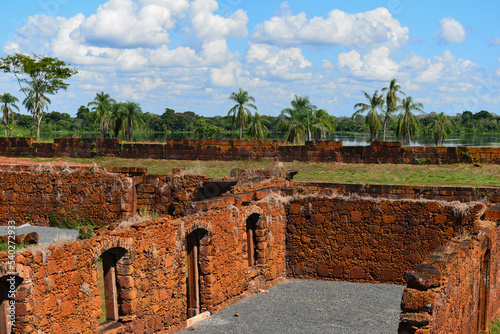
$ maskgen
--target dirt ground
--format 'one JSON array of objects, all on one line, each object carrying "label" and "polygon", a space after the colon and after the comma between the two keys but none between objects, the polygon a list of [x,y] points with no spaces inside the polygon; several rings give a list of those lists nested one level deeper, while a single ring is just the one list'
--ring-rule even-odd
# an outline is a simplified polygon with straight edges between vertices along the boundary
[{"label": "dirt ground", "polygon": [[40,165],[44,166],[48,165],[55,166],[61,166],[66,164],[70,167],[92,167],[92,164],[85,164],[72,162],[58,161],[52,161],[48,162],[44,161],[39,161],[25,160],[16,158],[6,157],[0,157],[0,166],[20,165],[25,166],[36,166]]}]

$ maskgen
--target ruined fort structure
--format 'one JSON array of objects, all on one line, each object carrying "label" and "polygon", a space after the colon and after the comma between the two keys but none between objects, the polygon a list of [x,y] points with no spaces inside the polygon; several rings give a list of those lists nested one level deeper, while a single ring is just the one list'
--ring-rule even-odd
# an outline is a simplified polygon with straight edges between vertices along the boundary
[{"label": "ruined fort structure", "polygon": [[[248,294],[271,286],[284,277],[403,284],[407,286],[402,296],[399,333],[476,333],[485,329],[488,322],[500,317],[500,244],[497,224],[500,219],[500,193],[498,188],[388,186],[309,183],[294,183],[290,174],[282,171],[235,171],[229,179],[216,179],[184,174],[150,175],[142,168],[115,168],[107,170],[96,168],[41,165],[37,166],[0,166],[0,217],[2,221],[15,220],[17,224],[27,223],[48,226],[52,216],[89,218],[99,225],[92,238],[30,247],[16,254],[13,269],[7,252],[0,253],[0,285],[3,289],[0,311],[0,333],[94,333],[101,331],[132,333],[170,333],[186,327],[187,319],[207,311],[215,312]],[[12,329],[8,324],[8,307],[11,275],[14,275],[16,324]],[[137,211],[157,213],[159,217],[143,221],[130,219]],[[99,325],[103,298],[107,322]]]},{"label": "ruined fort structure", "polygon": [[122,143],[120,139],[98,139],[64,138],[54,139],[54,143],[36,143],[30,138],[0,138],[0,155],[16,157],[24,156],[47,157],[80,157],[111,156],[129,158],[172,159],[195,160],[266,160],[332,162],[359,163],[425,163],[434,164],[482,162],[500,164],[500,147],[471,147],[467,146],[449,147],[403,147],[401,142],[371,142],[369,146],[343,146],[342,142],[324,141],[316,141],[307,142],[303,145],[290,145],[286,142],[274,141],[210,140],[169,140],[164,143]]}]

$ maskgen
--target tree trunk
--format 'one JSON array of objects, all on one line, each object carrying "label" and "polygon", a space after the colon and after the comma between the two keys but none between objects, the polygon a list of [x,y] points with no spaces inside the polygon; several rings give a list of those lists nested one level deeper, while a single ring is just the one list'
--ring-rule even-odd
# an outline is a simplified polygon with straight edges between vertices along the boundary
[{"label": "tree trunk", "polygon": [[311,136],[311,132],[308,126],[306,129],[306,139],[304,140],[309,141],[313,140],[312,139]]},{"label": "tree trunk", "polygon": [[40,141],[40,129],[42,117],[43,116],[39,113],[37,117],[37,130],[36,141]]},{"label": "tree trunk", "polygon": [[384,119],[383,130],[383,140],[385,143],[386,139],[386,129],[387,117],[386,115]]}]

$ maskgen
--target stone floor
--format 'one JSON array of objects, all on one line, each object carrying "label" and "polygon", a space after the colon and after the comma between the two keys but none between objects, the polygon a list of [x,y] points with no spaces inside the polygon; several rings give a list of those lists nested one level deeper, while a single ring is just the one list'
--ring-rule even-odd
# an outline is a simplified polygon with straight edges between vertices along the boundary
[{"label": "stone floor", "polygon": [[268,293],[260,293],[244,299],[230,306],[207,319],[194,325],[194,330],[184,330],[179,333],[208,333],[212,334],[223,333],[295,334],[312,333],[355,334],[378,334],[397,333],[401,297],[405,286],[385,284],[367,284],[344,282],[297,280],[293,279],[284,281],[271,288]]}]

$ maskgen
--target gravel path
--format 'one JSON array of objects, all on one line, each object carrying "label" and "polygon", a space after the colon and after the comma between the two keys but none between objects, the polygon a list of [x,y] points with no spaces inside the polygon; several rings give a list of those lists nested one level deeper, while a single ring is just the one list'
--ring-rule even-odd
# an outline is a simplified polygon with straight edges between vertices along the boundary
[{"label": "gravel path", "polygon": [[[78,236],[78,230],[65,229],[50,227],[46,227],[32,226],[28,224],[25,224],[20,226],[16,227],[16,235],[20,235],[25,234],[32,232],[36,232],[40,237],[39,243],[49,243],[59,236],[63,235],[67,239],[76,239]],[[8,234],[8,226],[0,226],[0,236]]]},{"label": "gravel path", "polygon": [[[262,293],[248,297],[230,306],[207,319],[194,325],[195,331],[184,330],[179,333],[234,334],[258,333],[263,334],[294,334],[317,333],[348,334],[378,334],[397,333],[401,297],[405,286],[385,284],[367,284],[344,282],[302,280],[286,280],[271,288],[268,293]],[[239,313],[240,317],[234,317],[235,313]]]}]

